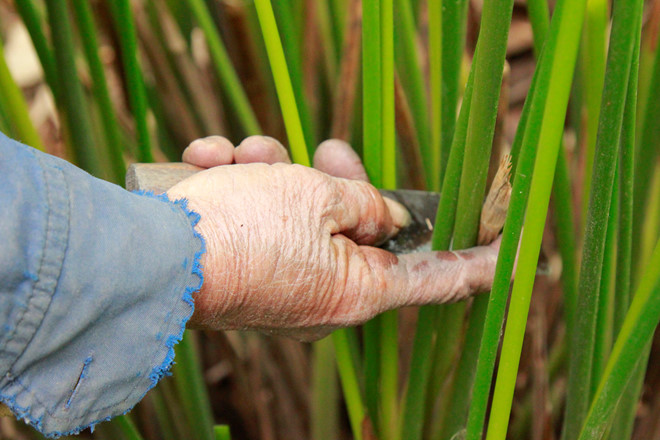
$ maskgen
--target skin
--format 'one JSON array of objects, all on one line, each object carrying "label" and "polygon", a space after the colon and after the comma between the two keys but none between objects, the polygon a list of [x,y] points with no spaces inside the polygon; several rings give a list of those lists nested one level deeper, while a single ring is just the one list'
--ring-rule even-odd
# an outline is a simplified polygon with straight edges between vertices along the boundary
[{"label": "skin", "polygon": [[454,302],[491,287],[500,240],[488,246],[453,252],[426,252],[397,256],[373,246],[396,234],[409,220],[409,215],[401,205],[383,197],[369,184],[361,161],[348,144],[337,140],[326,141],[318,147],[314,160],[315,169],[291,164],[285,148],[271,137],[251,136],[234,149],[226,138],[214,137],[193,141],[183,154],[184,161],[207,169],[179,183],[168,191],[169,199],[187,198],[190,207],[202,216],[196,228],[205,239],[207,251],[202,258],[205,282],[195,297],[195,310],[189,326],[216,330],[251,329],[280,334],[308,341],[320,338],[338,328],[358,325],[385,311],[405,306]]}]

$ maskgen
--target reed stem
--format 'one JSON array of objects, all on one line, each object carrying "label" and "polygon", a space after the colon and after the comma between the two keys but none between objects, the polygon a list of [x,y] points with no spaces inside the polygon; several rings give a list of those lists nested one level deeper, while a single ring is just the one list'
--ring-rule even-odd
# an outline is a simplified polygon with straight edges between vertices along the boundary
[{"label": "reed stem", "polygon": [[203,0],[186,0],[189,7],[202,30],[206,39],[215,68],[217,74],[234,111],[235,111],[241,127],[246,135],[252,135],[261,134],[261,130],[253,109],[251,107],[240,80],[230,60],[223,42],[206,6]]},{"label": "reed stem", "polygon": [[569,363],[566,416],[563,434],[564,439],[576,437],[587,411],[590,399],[589,389],[593,364],[595,337],[595,329],[598,307],[598,292],[601,280],[605,240],[607,232],[607,217],[601,213],[609,212],[612,195],[613,182],[626,98],[636,37],[637,24],[641,18],[643,2],[639,0],[632,7],[626,2],[616,0],[613,7],[613,23],[605,79],[601,115],[596,146],[597,153],[594,164],[594,174],[587,218],[585,237],[579,283],[577,308],[581,313],[576,316],[575,329],[571,346],[574,351]]},{"label": "reed stem", "polygon": [[110,165],[115,183],[124,185],[126,168],[123,156],[123,150],[121,146],[121,135],[117,119],[109,93],[105,73],[98,52],[98,41],[96,35],[96,28],[90,4],[87,0],[73,0],[73,7],[87,61],[93,81],[92,90],[101,113],[101,119],[103,124],[107,154],[110,160]]},{"label": "reed stem", "polygon": [[275,82],[277,92],[281,107],[293,161],[306,166],[311,166],[304,132],[301,121],[296,99],[276,22],[270,0],[255,0],[255,4]]},{"label": "reed stem", "polygon": [[176,347],[176,362],[173,368],[173,375],[179,398],[183,401],[183,409],[194,438],[202,440],[213,440],[213,417],[207,389],[204,382],[199,356],[195,345],[194,334],[188,331],[184,333],[182,341]]},{"label": "reed stem", "polygon": [[441,163],[448,164],[448,159],[452,145],[457,118],[456,118],[460,92],[460,76],[465,45],[465,39],[468,4],[468,0],[437,0],[442,2],[442,79],[443,90],[442,95],[443,99],[442,108],[442,132]]},{"label": "reed stem", "polygon": [[45,26],[37,8],[32,0],[23,0],[14,2],[14,3],[28,31],[42,66],[44,73],[45,79],[53,94],[58,105],[62,105],[61,102],[62,99],[58,79],[57,67],[53,53],[43,31]]},{"label": "reed stem", "polygon": [[659,241],[647,266],[614,346],[596,393],[579,435],[579,440],[601,438],[610,425],[617,405],[626,387],[637,370],[637,365],[645,360],[644,354],[650,343],[655,329],[660,321],[660,273],[657,269],[660,265],[660,241]]},{"label": "reed stem", "polygon": [[[476,245],[482,203],[486,188],[486,183],[494,133],[506,52],[506,46],[513,7],[513,2],[509,0],[495,3],[485,3],[482,14],[481,27],[473,69],[475,73],[474,83],[480,85],[472,91],[471,106],[466,138],[464,163],[461,178],[459,197],[456,209],[456,222],[454,226],[453,249],[461,249]],[[488,302],[488,297],[484,295],[474,299],[464,346],[449,400],[451,403],[443,427],[445,435],[451,436],[465,427],[476,366],[479,343]]]},{"label": "reed stem", "polygon": [[[547,165],[556,163],[563,127],[584,13],[585,1],[572,2],[560,1],[556,6],[549,35],[545,42],[539,68],[539,78],[535,90],[525,133],[525,143],[530,142],[522,151],[534,149],[538,146],[524,221],[524,232],[518,259],[519,263],[509,306],[509,317],[505,331],[493,400],[492,410],[488,424],[487,439],[504,439],[506,435],[525,328],[543,229],[545,221],[555,167]],[[492,295],[506,295],[511,272],[497,268]],[[516,187],[520,178],[528,179],[528,174],[520,175],[520,164],[517,169],[510,209],[517,203],[518,193]],[[502,249],[499,254],[510,256],[506,268],[511,271],[517,238],[507,253]],[[507,241],[508,232],[506,223],[502,248]],[[507,221],[522,217],[510,212]]]},{"label": "reed stem", "polygon": [[4,52],[2,42],[0,42],[0,99],[3,103],[4,114],[11,123],[12,128],[14,129],[15,135],[20,141],[39,150],[44,151],[42,141],[35,128],[30,117],[28,107],[22,92],[12,77],[5,60]]},{"label": "reed stem", "polygon": [[144,81],[138,59],[137,38],[130,0],[117,0],[109,3],[119,38],[122,59],[127,81],[127,91],[137,133],[138,157],[139,162],[154,162],[151,146],[151,136],[147,122],[147,96]]},{"label": "reed stem", "polygon": [[87,108],[87,103],[79,80],[75,62],[75,53],[71,25],[66,3],[59,0],[47,0],[48,19],[52,37],[59,82],[62,95],[63,109],[70,139],[70,145],[74,163],[94,175],[101,175],[101,169],[95,145],[91,122]]},{"label": "reed stem", "polygon": [[361,390],[357,374],[357,369],[351,353],[349,340],[348,329],[336,330],[332,335],[335,351],[340,379],[345,400],[348,412],[349,419],[353,434],[356,440],[362,440],[362,429],[365,416],[365,410],[361,394]]}]

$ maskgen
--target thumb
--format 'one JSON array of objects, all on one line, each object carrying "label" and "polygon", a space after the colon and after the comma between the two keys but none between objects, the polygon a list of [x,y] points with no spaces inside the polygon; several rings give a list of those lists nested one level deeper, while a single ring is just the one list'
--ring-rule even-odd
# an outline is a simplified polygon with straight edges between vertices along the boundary
[{"label": "thumb", "polygon": [[337,325],[357,325],[382,312],[410,305],[438,304],[459,301],[473,294],[490,290],[494,275],[498,249],[493,246],[483,246],[454,252],[450,251],[422,252],[404,255],[396,255],[381,249],[369,246],[360,246],[340,235],[335,235],[332,240],[338,255],[343,255],[346,263],[345,276],[347,280],[334,283],[341,290],[334,295],[341,303],[332,307],[345,322],[336,322]]}]

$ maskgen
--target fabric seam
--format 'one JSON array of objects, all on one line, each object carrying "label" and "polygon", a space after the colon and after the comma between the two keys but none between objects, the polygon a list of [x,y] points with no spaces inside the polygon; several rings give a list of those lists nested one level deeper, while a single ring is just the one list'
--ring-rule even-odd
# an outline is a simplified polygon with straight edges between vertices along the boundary
[{"label": "fabric seam", "polygon": [[[11,336],[6,340],[4,345],[0,350],[6,349],[17,334],[18,329],[23,326],[30,305],[39,292],[46,294],[50,294],[51,301],[54,292],[45,289],[42,281],[47,277],[43,277],[44,262],[47,257],[47,253],[52,237],[52,225],[54,213],[52,209],[52,186],[46,176],[46,171],[45,167],[41,162],[37,156],[32,153],[40,167],[43,179],[46,189],[46,197],[48,208],[48,217],[45,234],[44,243],[37,273],[37,280],[34,284],[30,295],[26,302],[27,306],[19,318]],[[59,280],[66,251],[68,244],[68,235],[70,223],[70,203],[67,207],[66,219],[67,218],[66,238],[67,245],[56,263],[58,268],[56,279]],[[41,325],[36,325],[33,330],[31,335],[27,340],[23,348],[27,347]],[[7,370],[6,374],[10,374],[16,362],[22,357],[22,351],[14,360]],[[68,193],[68,186],[61,170],[54,171],[62,176],[62,182]],[[44,309],[43,316],[47,313],[50,304],[50,300],[48,306]]]}]

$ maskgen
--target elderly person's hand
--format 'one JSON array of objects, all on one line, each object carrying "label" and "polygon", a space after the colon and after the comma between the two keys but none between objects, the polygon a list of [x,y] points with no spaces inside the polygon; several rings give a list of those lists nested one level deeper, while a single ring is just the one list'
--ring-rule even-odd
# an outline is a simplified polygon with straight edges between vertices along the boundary
[{"label": "elderly person's hand", "polygon": [[409,215],[401,205],[383,197],[369,184],[362,163],[347,143],[335,139],[319,145],[314,160],[315,169],[291,164],[285,149],[275,139],[258,136],[249,137],[236,148],[226,139],[215,136],[195,141],[184,152],[183,161],[209,169],[179,183],[167,191],[170,199],[187,198],[190,207],[202,216],[197,228],[205,239],[207,251],[203,257],[204,284],[195,297],[195,311],[190,323],[193,327],[213,329],[255,329],[310,340],[320,338],[336,328],[357,325],[382,312],[404,306],[456,301],[489,289],[492,281],[499,244],[455,252],[428,252],[397,256],[373,246],[396,234],[409,220]]}]

